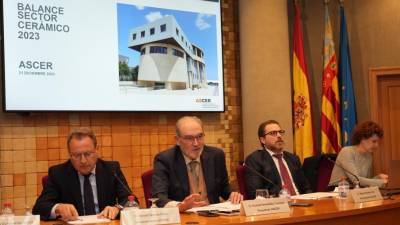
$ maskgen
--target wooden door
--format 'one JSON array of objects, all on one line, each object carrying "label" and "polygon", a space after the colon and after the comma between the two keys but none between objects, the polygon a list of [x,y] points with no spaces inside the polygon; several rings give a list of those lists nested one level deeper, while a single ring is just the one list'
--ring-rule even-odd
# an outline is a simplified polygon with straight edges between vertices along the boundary
[{"label": "wooden door", "polygon": [[400,160],[400,67],[395,68],[375,68],[370,70],[370,97],[371,115],[372,119],[380,124],[384,131],[384,137],[381,143],[380,150],[374,154],[374,167],[375,173],[388,172],[389,168],[389,164],[391,160]]}]

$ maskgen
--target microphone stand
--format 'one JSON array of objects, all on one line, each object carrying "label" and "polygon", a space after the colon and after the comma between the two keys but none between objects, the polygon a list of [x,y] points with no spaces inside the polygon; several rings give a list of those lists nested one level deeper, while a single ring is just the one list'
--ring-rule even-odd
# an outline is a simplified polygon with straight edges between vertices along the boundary
[{"label": "microphone stand", "polygon": [[266,177],[264,176],[256,170],[251,167],[250,167],[244,163],[243,162],[243,166],[248,169],[253,173],[257,175],[263,179],[264,180],[273,185],[274,188],[279,192],[279,190],[282,188],[276,184]]},{"label": "microphone stand", "polygon": [[360,188],[359,183],[360,185],[360,181],[358,177],[359,176],[357,176],[348,170],[346,169],[338,163],[327,156],[325,155],[323,155],[323,158],[327,159],[329,161],[335,165],[336,165],[340,168],[344,170],[346,172],[350,174],[356,178],[356,180],[351,182],[354,184],[354,189]]}]

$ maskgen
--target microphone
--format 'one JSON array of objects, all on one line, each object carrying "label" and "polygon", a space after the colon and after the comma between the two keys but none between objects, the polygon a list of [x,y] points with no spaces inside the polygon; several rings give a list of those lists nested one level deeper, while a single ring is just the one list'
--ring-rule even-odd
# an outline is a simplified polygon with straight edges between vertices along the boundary
[{"label": "microphone", "polygon": [[256,170],[250,167],[244,163],[243,162],[243,166],[248,169],[253,173],[260,177],[264,180],[273,185],[274,189],[278,190],[278,191],[282,188],[276,184],[272,181],[266,177],[264,176]]},{"label": "microphone", "polygon": [[360,188],[359,183],[360,185],[360,181],[358,177],[358,176],[348,170],[332,159],[328,156],[326,155],[322,155],[323,158],[329,161],[335,165],[342,169],[346,172],[350,174],[354,177],[355,177],[356,181],[352,183],[354,184],[354,188]]},{"label": "microphone", "polygon": [[130,189],[120,178],[117,174],[116,170],[110,166],[108,165],[106,165],[106,166],[111,173],[114,178],[119,182],[117,183],[120,183],[125,191],[129,193],[127,194],[134,196],[136,202],[138,202],[138,199],[137,198]]},{"label": "microphone", "polygon": [[131,195],[133,195],[133,194],[129,187],[123,182],[122,181],[118,176],[116,173],[116,171],[112,169],[111,172],[112,174],[122,186],[125,190],[126,191]]}]

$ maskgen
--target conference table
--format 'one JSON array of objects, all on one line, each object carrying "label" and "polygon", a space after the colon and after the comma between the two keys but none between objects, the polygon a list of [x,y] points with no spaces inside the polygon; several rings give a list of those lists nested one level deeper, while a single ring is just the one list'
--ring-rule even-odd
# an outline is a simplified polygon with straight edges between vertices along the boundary
[{"label": "conference table", "polygon": [[[242,225],[261,225],[276,224],[317,225],[323,224],[324,225],[343,225],[347,224],[354,225],[373,225],[400,224],[400,196],[394,196],[390,199],[360,203],[351,203],[337,198],[333,198],[316,200],[296,200],[296,202],[303,202],[312,203],[313,205],[309,207],[304,207],[294,206],[290,207],[290,212],[255,216],[241,216],[237,215],[233,216],[203,217],[196,214],[181,214],[181,225],[219,225],[223,224]],[[63,224],[60,221],[42,221],[41,225]],[[108,223],[102,223],[102,225],[119,225],[120,223],[117,219]]]}]

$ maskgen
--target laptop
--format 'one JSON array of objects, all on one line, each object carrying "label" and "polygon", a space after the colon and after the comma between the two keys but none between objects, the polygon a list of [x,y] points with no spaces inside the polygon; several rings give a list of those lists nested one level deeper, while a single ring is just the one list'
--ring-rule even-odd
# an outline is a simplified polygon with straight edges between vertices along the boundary
[{"label": "laptop", "polygon": [[391,160],[390,164],[389,165],[389,172],[388,170],[389,181],[388,185],[385,187],[380,189],[383,196],[388,196],[396,194],[400,194],[400,160]]},{"label": "laptop", "polygon": [[389,178],[389,182],[387,186],[385,187],[388,189],[400,189],[400,160],[391,160],[390,164],[389,165],[389,170],[388,174]]}]

